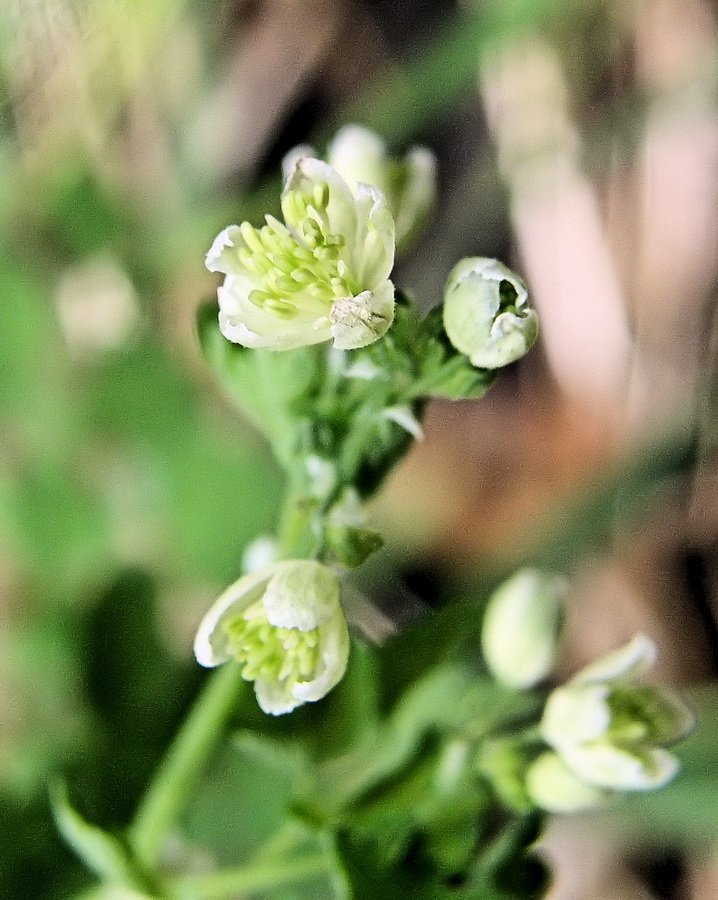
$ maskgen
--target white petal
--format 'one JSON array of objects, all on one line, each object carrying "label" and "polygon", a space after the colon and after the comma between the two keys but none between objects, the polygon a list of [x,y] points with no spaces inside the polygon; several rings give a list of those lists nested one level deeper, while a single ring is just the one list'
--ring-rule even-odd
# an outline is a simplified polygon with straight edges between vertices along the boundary
[{"label": "white petal", "polygon": [[248,297],[252,284],[241,275],[226,277],[224,284],[217,289],[220,308],[219,321],[221,333],[229,340],[247,347],[280,350],[292,349],[321,342],[331,338],[330,320],[324,315],[311,319],[299,315],[291,319],[280,318],[251,302]]},{"label": "white petal", "polygon": [[388,278],[394,265],[395,242],[395,230],[394,221],[384,194],[375,187],[362,183],[357,186],[356,195],[356,218],[357,224],[353,246],[348,244],[350,251],[349,265],[352,273],[364,288],[373,289]]},{"label": "white petal", "polygon": [[275,564],[263,598],[263,605],[269,621],[274,626],[309,631],[329,620],[339,608],[340,587],[337,575],[327,566],[312,560],[287,560]]},{"label": "white petal", "polygon": [[206,268],[212,272],[221,272],[227,274],[234,272],[239,264],[237,249],[243,243],[239,226],[231,225],[218,234],[206,255],[205,262]]},{"label": "white petal", "polygon": [[356,191],[357,184],[361,182],[375,186],[382,190],[387,190],[385,181],[387,162],[385,144],[379,136],[370,130],[355,124],[350,124],[340,130],[328,148],[327,161],[345,180],[352,190]]},{"label": "white petal", "polygon": [[383,413],[383,416],[399,425],[403,428],[417,440],[422,440],[424,436],[423,428],[410,409],[407,405],[402,405],[386,408]]},{"label": "white petal", "polygon": [[395,212],[396,236],[397,247],[403,247],[420,230],[427,220],[436,202],[437,188],[437,162],[434,153],[423,147],[416,147],[409,152],[404,163],[407,169],[403,193],[398,198]]},{"label": "white petal", "polygon": [[494,677],[505,684],[518,689],[530,688],[546,677],[552,667],[556,653],[567,583],[563,579],[532,569],[522,569],[500,586],[491,597],[484,616],[481,639],[485,660]]},{"label": "white petal", "polygon": [[576,747],[562,748],[560,752],[566,763],[579,778],[597,786],[620,791],[645,790],[660,787],[672,779],[680,767],[677,759],[667,751],[657,748],[637,748],[633,752],[614,746],[607,741],[600,741]]},{"label": "white petal", "polygon": [[228,638],[223,626],[227,620],[240,614],[255,602],[260,599],[275,567],[268,567],[243,576],[231,585],[215,602],[201,621],[194,643],[194,652],[198,662],[203,666],[212,667],[228,660],[232,655],[228,649]]},{"label": "white petal", "polygon": [[[290,191],[296,191],[311,194],[316,184],[325,183],[329,186],[329,200],[327,208],[330,230],[334,234],[343,236],[348,247],[353,246],[356,232],[356,213],[354,195],[342,177],[330,166],[320,160],[309,157],[301,157],[296,163],[287,180],[283,195]],[[285,221],[289,227],[296,229],[302,224],[294,220],[285,211]]]},{"label": "white petal", "polygon": [[657,648],[654,642],[645,635],[639,633],[626,645],[590,664],[579,672],[572,680],[575,682],[624,681],[633,679],[643,674],[653,666],[657,657]]},{"label": "white petal", "polygon": [[308,682],[298,682],[293,685],[292,692],[299,702],[311,702],[321,699],[341,680],[347,667],[350,645],[347,624],[341,609],[337,609],[331,619],[320,627],[320,643],[321,661],[315,678]]},{"label": "white petal", "polygon": [[602,684],[581,686],[570,684],[556,689],[548,697],[541,722],[541,732],[547,743],[556,748],[580,744],[598,738],[605,734],[611,724],[611,711],[608,705],[609,688]]},{"label": "white petal", "polygon": [[255,682],[254,689],[259,706],[266,713],[272,715],[281,715],[290,712],[301,705],[304,701],[293,696],[291,689],[291,684],[286,681],[267,680],[259,678]]},{"label": "white petal", "polygon": [[558,754],[546,751],[529,768],[526,775],[526,786],[531,799],[541,808],[550,812],[564,814],[592,808],[603,804],[612,796],[606,791],[584,782],[569,768]]},{"label": "white petal", "polygon": [[305,157],[317,157],[313,147],[307,144],[301,144],[294,147],[286,153],[282,160],[282,171],[285,183],[292,173],[298,161]]},{"label": "white petal", "polygon": [[374,291],[365,291],[356,296],[337,299],[334,303],[330,314],[331,326],[331,334],[334,339],[334,347],[341,350],[356,349],[372,343],[384,335],[392,323],[394,316],[394,287],[390,281],[386,281]]}]

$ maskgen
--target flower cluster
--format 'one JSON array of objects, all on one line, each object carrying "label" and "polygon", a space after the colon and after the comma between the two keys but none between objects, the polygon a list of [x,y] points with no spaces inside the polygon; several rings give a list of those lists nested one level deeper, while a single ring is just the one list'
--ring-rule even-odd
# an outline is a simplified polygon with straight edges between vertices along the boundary
[{"label": "flower cluster", "polygon": [[204,617],[195,639],[195,654],[200,664],[210,668],[233,659],[241,665],[243,678],[254,682],[257,699],[264,712],[277,715],[289,712],[301,704],[321,699],[336,685],[345,672],[349,650],[348,628],[340,605],[340,587],[338,577],[330,568],[313,560],[284,560],[243,576],[224,592]]},{"label": "flower cluster", "polygon": [[676,774],[680,763],[665,747],[679,740],[693,727],[694,717],[684,703],[665,687],[635,682],[655,661],[656,647],[645,635],[637,635],[628,644],[585,668],[566,684],[555,689],[548,698],[540,726],[542,737],[552,749],[539,758],[528,774],[529,789],[540,804],[554,809],[590,805],[613,792],[640,791],[660,787]]}]

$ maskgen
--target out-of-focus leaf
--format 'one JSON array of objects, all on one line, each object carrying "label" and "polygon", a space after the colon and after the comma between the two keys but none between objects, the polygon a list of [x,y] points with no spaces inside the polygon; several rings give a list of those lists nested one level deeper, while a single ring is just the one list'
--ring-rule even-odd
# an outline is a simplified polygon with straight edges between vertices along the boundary
[{"label": "out-of-focus leaf", "polygon": [[425,839],[419,834],[400,862],[387,865],[379,842],[370,838],[358,838],[347,831],[340,832],[337,841],[338,852],[351,887],[351,900],[393,900],[400,897],[410,897],[419,900],[537,900],[544,894],[547,879],[544,865],[526,849],[537,838],[536,821],[524,820],[505,829],[479,857],[467,877],[457,877],[456,873],[435,863],[427,853]]},{"label": "out-of-focus leaf", "polygon": [[102,880],[119,883],[130,887],[141,888],[141,883],[133,868],[131,859],[126,849],[118,839],[94,825],[89,823],[71,806],[65,786],[58,783],[53,788],[51,795],[53,813],[58,829],[66,841],[89,868],[97,874]]},{"label": "out-of-focus leaf", "polygon": [[272,758],[271,747],[241,736],[224,746],[197,790],[186,815],[186,836],[191,843],[211,853],[219,866],[239,866],[248,862],[270,838],[277,834],[288,817],[293,786],[292,765],[284,764],[284,758],[275,749],[276,758]]},{"label": "out-of-focus leaf", "polygon": [[92,757],[88,749],[72,780],[82,797],[92,801],[92,816],[102,825],[124,825],[129,819],[137,799],[148,783],[194,692],[200,673],[192,661],[181,662],[171,656],[158,631],[155,602],[156,582],[144,572],[124,571],[103,591],[85,624],[84,654],[87,701],[94,717]]},{"label": "out-of-focus leaf", "polygon": [[318,787],[313,801],[329,815],[335,814],[370,790],[375,790],[386,779],[396,777],[398,772],[412,760],[427,735],[467,731],[475,739],[502,722],[534,712],[536,702],[533,698],[503,689],[486,679],[479,679],[462,667],[445,665],[428,672],[413,685],[375,734],[371,734],[351,752],[322,764],[318,771]]},{"label": "out-of-focus leaf", "polygon": [[222,385],[242,411],[259,430],[268,437],[279,460],[286,464],[291,461],[299,422],[306,413],[307,398],[313,391],[320,373],[319,364],[321,349],[310,347],[281,352],[249,349],[228,341],[219,330],[216,303],[208,303],[199,309],[197,321],[200,343],[205,358],[217,375]]},{"label": "out-of-focus leaf", "polygon": [[107,569],[111,554],[109,522],[100,497],[80,477],[65,466],[34,467],[16,482],[12,508],[15,531],[19,539],[21,551],[31,565],[33,573],[43,582],[44,588],[61,597],[74,594],[87,580]]}]

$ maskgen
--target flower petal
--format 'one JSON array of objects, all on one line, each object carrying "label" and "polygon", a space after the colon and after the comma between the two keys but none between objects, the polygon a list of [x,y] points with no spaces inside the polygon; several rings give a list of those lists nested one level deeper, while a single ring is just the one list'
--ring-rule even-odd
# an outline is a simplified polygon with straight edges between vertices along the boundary
[{"label": "flower petal", "polygon": [[329,567],[312,560],[287,560],[275,564],[263,598],[263,605],[269,622],[275,626],[309,631],[325,623],[339,610],[340,585],[338,577]]},{"label": "flower petal", "polygon": [[395,231],[394,221],[384,194],[376,188],[360,182],[356,191],[356,217],[357,225],[349,263],[351,271],[363,287],[373,289],[386,280],[391,272],[394,263]]},{"label": "flower petal", "polygon": [[[323,161],[309,157],[301,157],[296,162],[287,179],[283,193],[283,201],[289,192],[294,191],[311,196],[316,185],[327,184],[329,191],[329,197],[327,205],[327,215],[331,232],[335,235],[341,235],[349,248],[354,244],[356,231],[356,212],[353,194],[344,180],[333,168]],[[286,224],[296,231],[301,229],[302,222],[294,218],[291,206],[283,202],[283,210]]]},{"label": "flower petal", "polygon": [[350,124],[341,128],[328,148],[327,161],[344,179],[352,190],[356,191],[358,183],[370,184],[386,192],[387,156],[385,144],[379,136],[370,130],[355,124]]},{"label": "flower petal", "polygon": [[312,681],[295,683],[292,689],[293,696],[301,702],[311,702],[321,699],[342,679],[347,667],[350,645],[348,628],[343,614],[339,607],[329,621],[320,626],[320,643],[321,661],[318,667],[316,676]]},{"label": "flower petal", "polygon": [[384,335],[393,322],[394,314],[394,287],[390,281],[386,281],[374,291],[365,291],[356,296],[351,296],[337,299],[333,304],[330,315],[331,325],[331,334],[334,338],[334,347],[341,350],[356,349],[372,343]]},{"label": "flower petal", "polygon": [[292,711],[305,701],[297,698],[292,693],[292,682],[286,680],[280,681],[258,678],[254,683],[255,694],[259,705],[263,712],[272,715],[281,715]]},{"label": "flower petal", "polygon": [[531,765],[526,774],[526,785],[530,796],[534,803],[546,811],[564,814],[592,808],[606,803],[612,797],[608,792],[586,783],[572,771],[558,754],[549,751],[544,753]]},{"label": "flower petal", "polygon": [[236,616],[260,599],[275,568],[271,566],[254,572],[244,575],[227,588],[207,612],[201,622],[194,643],[194,652],[198,662],[205,667],[212,667],[233,658],[228,648],[228,636],[222,625],[229,619]]},{"label": "flower petal", "polygon": [[610,653],[585,667],[571,680],[575,683],[580,682],[626,681],[634,679],[643,674],[653,666],[657,657],[657,648],[654,642],[647,636],[639,633],[633,637],[631,641],[622,647]]},{"label": "flower petal", "polygon": [[577,745],[603,736],[611,725],[611,711],[608,703],[609,687],[602,684],[581,686],[570,683],[552,691],[547,700],[541,722],[541,732],[547,743],[556,748]]},{"label": "flower petal", "polygon": [[614,745],[606,741],[598,741],[580,746],[562,748],[559,752],[566,763],[578,777],[593,785],[619,791],[644,790],[660,787],[672,779],[680,767],[678,760],[669,752],[660,748],[642,747],[629,750]]},{"label": "flower petal", "polygon": [[280,350],[292,349],[325,341],[331,338],[331,323],[327,315],[315,315],[314,319],[300,313],[292,318],[282,318],[249,301],[250,283],[240,275],[228,275],[223,285],[218,288],[218,297],[220,306],[219,321],[221,333],[229,340],[247,347]]},{"label": "flower petal", "polygon": [[402,249],[411,243],[412,239],[421,231],[436,203],[437,185],[437,166],[435,154],[425,147],[415,147],[408,153],[404,163],[405,171],[403,189],[397,199],[394,210],[397,248]]},{"label": "flower petal", "polygon": [[230,225],[217,235],[206,255],[205,262],[206,268],[212,272],[220,272],[226,274],[234,273],[239,266],[238,249],[243,243],[239,226],[235,225]]}]

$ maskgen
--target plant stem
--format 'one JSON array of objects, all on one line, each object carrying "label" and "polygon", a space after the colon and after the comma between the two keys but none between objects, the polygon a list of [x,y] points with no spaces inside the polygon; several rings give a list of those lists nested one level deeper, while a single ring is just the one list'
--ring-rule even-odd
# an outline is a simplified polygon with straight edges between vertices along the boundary
[{"label": "plant stem", "polygon": [[186,876],[171,883],[169,887],[172,896],[197,898],[197,900],[219,900],[258,890],[265,892],[270,889],[297,882],[325,872],[327,868],[327,858],[325,852],[314,852],[302,857],[282,861],[278,860],[266,861],[202,876]]},{"label": "plant stem", "polygon": [[318,504],[315,498],[308,496],[306,492],[301,490],[290,490],[287,495],[281,516],[278,531],[278,541],[281,558],[311,558],[317,543],[317,536],[312,534],[311,521],[316,513]]},{"label": "plant stem", "polygon": [[130,841],[137,858],[149,873],[156,867],[163,839],[182,812],[199,777],[224,730],[230,712],[245,682],[241,678],[241,669],[236,663],[228,662],[211,675],[160,766],[155,778],[142,800],[129,833]]}]

